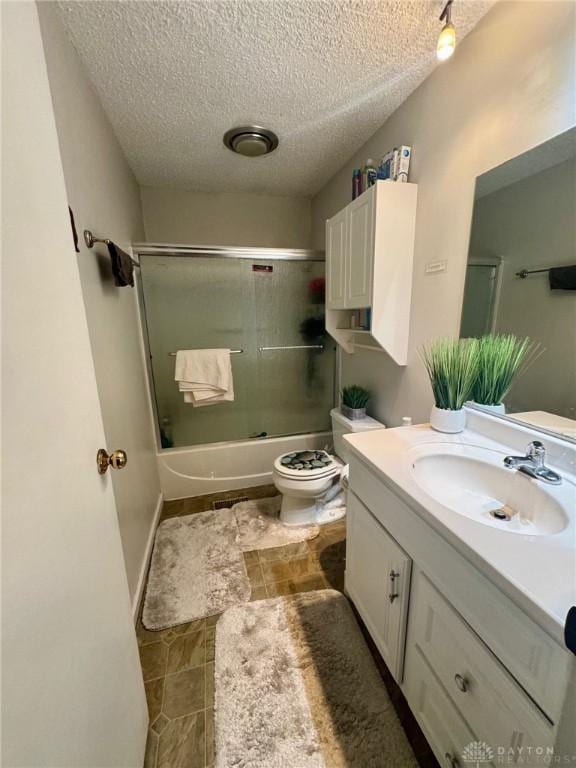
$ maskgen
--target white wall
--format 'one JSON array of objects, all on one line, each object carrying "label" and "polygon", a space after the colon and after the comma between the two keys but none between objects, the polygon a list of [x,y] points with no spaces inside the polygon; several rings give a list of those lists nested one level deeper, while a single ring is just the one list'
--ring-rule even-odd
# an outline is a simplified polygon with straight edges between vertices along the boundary
[{"label": "white wall", "polygon": [[[355,355],[343,355],[343,384],[355,382],[370,387],[378,397],[374,413],[390,425],[399,425],[402,415],[410,415],[419,421],[427,420],[433,398],[417,351],[425,341],[439,336],[458,333],[476,176],[563,131],[576,122],[574,74],[576,6],[570,2],[508,2],[501,0],[457,49],[453,59],[439,65],[435,71],[313,199],[313,246],[324,248],[324,221],[349,202],[352,170],[369,157],[380,157],[387,148],[406,143],[414,147],[411,180],[419,184],[409,360],[407,368],[400,368],[384,355],[358,351]],[[449,267],[445,273],[424,275],[426,262],[446,259]]]},{"label": "white wall", "polygon": [[122,448],[128,453],[128,464],[124,470],[112,474],[130,593],[135,598],[143,569],[147,546],[160,491],[156,464],[152,422],[141,342],[135,288],[115,288],[105,245],[88,250],[82,240],[82,229],[89,228],[97,236],[110,238],[124,248],[144,236],[138,187],[98,99],[62,26],[54,2],[40,2],[38,7],[69,203],[74,213],[82,250],[77,256],[95,366],[108,450]]},{"label": "white wall", "polygon": [[503,259],[500,297],[496,311],[495,331],[529,337],[541,343],[542,356],[516,381],[506,401],[508,412],[543,410],[570,418],[576,418],[576,365],[566,364],[576,356],[576,297],[572,291],[550,290],[546,274],[535,275],[524,280],[515,277],[516,272],[525,269],[535,269],[574,263],[576,200],[576,161],[571,159],[476,200],[469,255],[477,258],[498,256]]},{"label": "white wall", "polygon": [[207,193],[167,188],[143,187],[141,191],[146,237],[147,242],[156,242],[264,247],[311,248],[311,203],[309,199],[244,193]]}]

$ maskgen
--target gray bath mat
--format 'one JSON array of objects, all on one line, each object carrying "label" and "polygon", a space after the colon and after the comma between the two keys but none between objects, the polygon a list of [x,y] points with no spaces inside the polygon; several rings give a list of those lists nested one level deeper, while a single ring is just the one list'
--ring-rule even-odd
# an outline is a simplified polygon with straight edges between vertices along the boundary
[{"label": "gray bath mat", "polygon": [[150,569],[142,619],[144,626],[151,630],[158,630],[219,613],[231,606],[249,600],[251,591],[243,556],[236,542],[238,529],[234,512],[230,509],[193,514],[166,520],[158,527]]},{"label": "gray bath mat", "polygon": [[313,539],[319,535],[319,527],[314,525],[291,527],[285,525],[280,521],[279,516],[282,497],[280,495],[273,497],[248,501],[236,504],[233,508],[238,524],[238,534],[236,540],[242,551],[250,551],[278,547],[297,542]]},{"label": "gray bath mat", "polygon": [[216,629],[216,768],[239,766],[246,768],[374,768],[416,768],[417,763],[345,597],[331,589],[260,601],[229,609],[219,620]]}]

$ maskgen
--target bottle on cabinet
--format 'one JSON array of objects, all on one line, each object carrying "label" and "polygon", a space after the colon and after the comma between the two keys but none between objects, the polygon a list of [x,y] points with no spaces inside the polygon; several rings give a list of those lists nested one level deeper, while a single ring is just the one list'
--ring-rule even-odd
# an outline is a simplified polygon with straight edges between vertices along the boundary
[{"label": "bottle on cabinet", "polygon": [[360,196],[363,190],[362,187],[362,172],[360,168],[353,169],[352,184],[352,198],[353,200]]},{"label": "bottle on cabinet", "polygon": [[412,150],[410,146],[403,145],[386,153],[379,162],[378,167],[374,165],[372,158],[368,158],[362,168],[353,170],[352,179],[352,200],[356,199],[362,193],[375,184],[377,180],[389,180],[407,183],[408,179]]},{"label": "bottle on cabinet", "polygon": [[367,189],[375,184],[377,179],[377,171],[372,158],[368,158],[365,163],[362,173],[363,191]]}]

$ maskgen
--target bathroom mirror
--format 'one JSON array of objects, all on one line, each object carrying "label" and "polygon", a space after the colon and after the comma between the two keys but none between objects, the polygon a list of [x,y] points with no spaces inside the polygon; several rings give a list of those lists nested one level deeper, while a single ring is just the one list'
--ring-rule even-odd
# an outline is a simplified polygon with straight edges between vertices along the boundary
[{"label": "bathroom mirror", "polygon": [[576,440],[576,127],[477,178],[460,332],[461,337],[480,337],[490,334],[513,334],[519,338],[530,337],[538,348],[528,365],[522,365],[500,409],[506,416]]}]

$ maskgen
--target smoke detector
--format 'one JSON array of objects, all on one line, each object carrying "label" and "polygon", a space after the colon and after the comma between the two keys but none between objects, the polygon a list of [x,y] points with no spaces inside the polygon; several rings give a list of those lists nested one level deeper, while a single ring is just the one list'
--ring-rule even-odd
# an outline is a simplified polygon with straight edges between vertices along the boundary
[{"label": "smoke detector", "polygon": [[268,154],[275,150],[278,145],[278,138],[275,133],[267,129],[257,126],[252,125],[234,128],[227,131],[223,138],[224,144],[233,152],[249,157],[256,157]]}]

